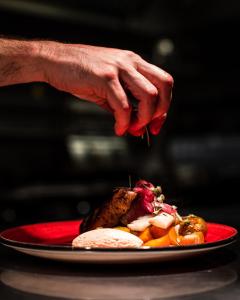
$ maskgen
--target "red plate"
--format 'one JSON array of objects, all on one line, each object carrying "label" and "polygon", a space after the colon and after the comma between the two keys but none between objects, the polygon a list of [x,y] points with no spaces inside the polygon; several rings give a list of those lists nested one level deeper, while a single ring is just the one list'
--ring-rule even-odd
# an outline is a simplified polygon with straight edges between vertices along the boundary
[{"label": "red plate", "polygon": [[0,236],[1,243],[16,250],[32,255],[61,260],[87,262],[107,262],[119,262],[136,261],[136,262],[177,258],[183,257],[208,251],[225,246],[233,242],[237,236],[237,231],[235,228],[222,224],[208,223],[208,232],[206,236],[206,243],[198,245],[170,247],[155,248],[147,249],[87,249],[83,248],[79,249],[74,249],[70,246],[72,241],[79,233],[79,229],[80,221],[66,221],[62,222],[54,222],[20,226],[3,231]]}]

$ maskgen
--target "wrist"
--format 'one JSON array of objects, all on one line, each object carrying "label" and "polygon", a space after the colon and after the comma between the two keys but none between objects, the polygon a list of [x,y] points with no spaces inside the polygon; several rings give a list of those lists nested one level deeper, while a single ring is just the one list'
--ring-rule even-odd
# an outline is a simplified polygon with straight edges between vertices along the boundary
[{"label": "wrist", "polygon": [[74,45],[68,44],[68,46],[63,43],[52,41],[40,41],[37,46],[39,55],[41,62],[43,81],[57,88],[61,89],[56,79],[60,75],[63,81],[68,78],[68,74],[70,69],[74,70],[75,65],[78,69],[78,73],[80,69],[79,66],[82,61],[81,51],[84,54],[86,46],[84,45]]},{"label": "wrist", "polygon": [[43,58],[41,55],[41,42],[37,41],[28,41],[26,46],[27,48],[27,52],[25,58],[28,65],[26,68],[26,72],[28,67],[29,74],[31,74],[31,79],[29,76],[29,82],[32,81],[39,82],[43,82],[45,81],[44,70],[44,66],[43,62],[44,62]]},{"label": "wrist", "polygon": [[56,42],[50,41],[38,41],[33,45],[35,56],[40,63],[41,69],[40,76],[41,74],[41,81],[48,83],[51,83],[50,77],[55,65],[55,62],[57,59],[56,55],[55,50],[58,44],[60,45],[61,44]]},{"label": "wrist", "polygon": [[42,71],[43,75],[43,81],[58,88],[58,84],[56,84],[56,77],[68,80],[68,77],[72,75],[68,72],[78,72],[80,78],[85,69],[87,69],[85,57],[87,52],[88,54],[87,48],[92,47],[87,45],[79,44],[65,44],[60,42],[50,41],[40,41],[37,46],[39,55],[41,62]]}]

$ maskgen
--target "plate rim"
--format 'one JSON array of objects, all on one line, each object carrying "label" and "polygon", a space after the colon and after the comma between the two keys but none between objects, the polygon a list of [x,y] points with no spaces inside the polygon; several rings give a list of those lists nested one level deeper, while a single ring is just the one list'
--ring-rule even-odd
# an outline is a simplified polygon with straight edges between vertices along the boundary
[{"label": "plate rim", "polygon": [[86,247],[76,248],[69,245],[61,245],[57,244],[53,245],[46,245],[34,243],[29,243],[16,241],[5,238],[3,234],[10,230],[13,230],[25,226],[30,226],[44,224],[67,222],[76,222],[76,220],[71,220],[67,221],[60,221],[39,223],[26,225],[22,225],[11,228],[4,230],[0,233],[0,243],[6,246],[31,249],[40,250],[66,251],[81,252],[129,252],[148,252],[152,251],[155,252],[162,251],[160,252],[166,251],[170,252],[175,251],[201,249],[209,248],[213,248],[218,246],[222,246],[230,244],[236,241],[238,237],[238,230],[231,226],[219,223],[207,222],[208,224],[227,227],[233,230],[233,234],[229,237],[218,241],[195,245],[181,246],[182,245],[176,246],[157,247],[151,248],[152,247],[134,248],[96,248]]}]

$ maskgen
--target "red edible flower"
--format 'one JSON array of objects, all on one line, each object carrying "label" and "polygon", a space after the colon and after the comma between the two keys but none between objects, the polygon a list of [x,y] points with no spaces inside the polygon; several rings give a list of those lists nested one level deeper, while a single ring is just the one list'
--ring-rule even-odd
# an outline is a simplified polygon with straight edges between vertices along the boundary
[{"label": "red edible flower", "polygon": [[154,192],[149,189],[155,186],[152,185],[152,184],[146,181],[142,180],[141,180],[137,182],[133,191],[137,193],[137,197],[132,205],[130,209],[127,213],[125,217],[126,218],[128,223],[129,223],[141,216],[143,216],[147,214],[151,214],[154,212],[154,208],[152,204],[153,201],[155,197]]},{"label": "red edible flower", "polygon": [[167,213],[170,214],[175,214],[177,210],[170,205],[165,203],[162,203],[161,205],[162,211]]}]

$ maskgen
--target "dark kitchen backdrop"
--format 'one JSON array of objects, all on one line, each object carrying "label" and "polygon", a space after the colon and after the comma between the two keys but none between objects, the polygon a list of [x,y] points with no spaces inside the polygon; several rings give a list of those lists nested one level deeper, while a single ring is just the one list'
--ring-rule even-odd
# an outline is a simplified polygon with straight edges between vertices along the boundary
[{"label": "dark kitchen backdrop", "polygon": [[146,138],[116,137],[113,132],[113,118],[93,104],[58,91],[45,84],[38,83],[0,88],[0,227],[4,228],[26,223],[83,218],[95,205],[111,196],[112,190],[118,186],[129,185],[129,174],[133,182],[140,178],[144,178],[162,186],[169,201],[177,205],[181,213],[193,212],[202,216],[211,221],[224,222],[229,206],[235,205],[236,209],[230,225],[238,226],[240,169],[239,105],[239,68],[237,64],[240,51],[239,44],[240,3],[236,1],[154,0],[111,0],[65,1],[61,0],[41,1],[0,0],[0,32],[1,36],[31,39],[45,39],[76,43],[82,43],[127,49],[135,51],[147,60],[158,65],[173,75],[175,82],[172,105],[168,117],[160,136],[150,138],[152,144],[148,147]]}]

